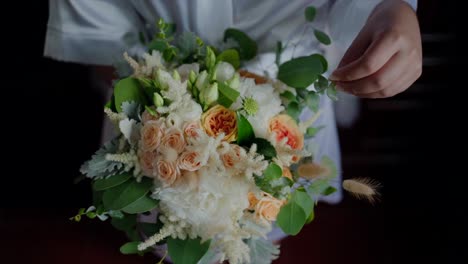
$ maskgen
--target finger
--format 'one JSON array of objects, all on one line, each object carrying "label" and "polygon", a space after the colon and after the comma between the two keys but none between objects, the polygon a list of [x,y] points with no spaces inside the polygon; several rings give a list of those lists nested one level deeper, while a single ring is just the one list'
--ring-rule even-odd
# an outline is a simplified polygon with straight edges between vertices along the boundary
[{"label": "finger", "polygon": [[414,83],[417,70],[410,70],[403,74],[404,75],[390,87],[386,89],[377,92],[366,94],[362,94],[358,96],[361,98],[369,98],[373,99],[380,98],[387,98],[395,95],[400,93],[404,91]]},{"label": "finger", "polygon": [[367,49],[371,43],[371,37],[367,30],[363,29],[359,33],[351,45],[347,50],[340,62],[338,66],[338,68],[339,68],[350,63],[354,61],[363,55],[363,54]]},{"label": "finger", "polygon": [[357,96],[364,94],[374,93],[387,88],[393,84],[406,71],[410,68],[410,64],[403,57],[402,53],[397,53],[380,69],[375,73],[362,79],[354,81],[348,82],[338,82],[337,85]]},{"label": "finger", "polygon": [[371,44],[361,57],[346,65],[337,69],[333,73],[330,78],[331,80],[342,81],[352,81],[356,80],[361,79],[377,72],[381,67],[385,65],[388,61],[398,50],[398,44],[393,40],[395,40],[390,33],[383,37],[376,40]]}]

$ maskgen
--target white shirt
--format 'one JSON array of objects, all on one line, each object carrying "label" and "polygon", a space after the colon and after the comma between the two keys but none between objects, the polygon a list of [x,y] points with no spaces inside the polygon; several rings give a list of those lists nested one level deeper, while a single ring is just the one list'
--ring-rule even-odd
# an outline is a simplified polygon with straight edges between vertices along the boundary
[{"label": "white shirt", "polygon": [[[124,51],[138,46],[138,33],[155,30],[155,22],[160,18],[177,24],[178,31],[193,31],[211,45],[220,45],[224,30],[231,27],[240,29],[256,40],[259,46],[259,56],[247,65],[247,69],[262,74],[266,72],[275,75],[277,69],[275,65],[273,52],[277,41],[293,43],[300,42],[295,48],[291,47],[284,52],[283,61],[287,60],[293,56],[302,56],[318,52],[325,53],[329,64],[329,69],[334,69],[342,56],[364,24],[371,11],[381,1],[375,0],[338,0],[334,1],[320,0],[276,0],[272,1],[248,0],[76,0],[50,0],[49,18],[44,55],[59,60],[89,64],[110,65],[121,58]],[[342,196],[341,187],[340,153],[336,126],[332,103],[328,98],[322,97],[321,102],[322,115],[314,126],[325,126],[307,146],[319,160],[322,155],[327,155],[336,163],[340,172],[335,184],[338,192],[323,199],[332,203],[339,202]],[[332,39],[332,45],[325,47],[314,40],[312,27],[329,33]],[[305,27],[304,9],[311,4],[317,8],[317,15],[314,22]],[[310,117],[312,113],[306,110],[301,114],[303,119]],[[410,1],[415,9],[416,1]]]}]

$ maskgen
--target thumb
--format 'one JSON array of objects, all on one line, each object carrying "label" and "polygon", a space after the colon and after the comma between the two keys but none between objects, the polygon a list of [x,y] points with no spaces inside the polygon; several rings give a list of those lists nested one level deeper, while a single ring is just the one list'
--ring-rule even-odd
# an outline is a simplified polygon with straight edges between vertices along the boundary
[{"label": "thumb", "polygon": [[[371,37],[367,30],[362,29],[355,39],[354,40],[342,58],[337,68],[338,69],[356,60],[362,56],[367,49],[371,43]],[[330,80],[336,81],[340,81],[337,75],[335,77],[333,73],[330,77]]]}]

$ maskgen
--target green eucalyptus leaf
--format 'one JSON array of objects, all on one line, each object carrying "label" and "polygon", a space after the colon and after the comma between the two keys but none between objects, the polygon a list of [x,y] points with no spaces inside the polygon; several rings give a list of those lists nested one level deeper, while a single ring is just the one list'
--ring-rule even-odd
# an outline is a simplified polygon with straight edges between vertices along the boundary
[{"label": "green eucalyptus leaf", "polygon": [[229,63],[236,69],[238,69],[240,66],[240,57],[238,51],[234,49],[227,49],[217,56],[217,60],[220,61],[228,62]]},{"label": "green eucalyptus leaf", "polygon": [[257,146],[257,153],[263,155],[266,160],[270,160],[277,156],[277,154],[276,150],[272,144],[267,140],[262,138],[254,138],[254,139],[250,141],[251,144],[255,143]]},{"label": "green eucalyptus leaf", "polygon": [[287,114],[293,118],[293,119],[298,120],[299,116],[301,112],[301,110],[298,103],[296,102],[293,102],[289,103],[286,110]]},{"label": "green eucalyptus leaf", "polygon": [[276,220],[276,224],[287,234],[294,235],[298,234],[304,225],[307,217],[304,211],[300,205],[296,203],[292,198],[286,205],[281,208]]},{"label": "green eucalyptus leaf", "polygon": [[338,99],[337,95],[337,91],[336,87],[330,87],[326,89],[326,93],[329,98],[334,101],[337,101]]},{"label": "green eucalyptus leaf", "polygon": [[289,91],[286,91],[281,94],[280,95],[280,96],[285,98],[291,102],[298,102],[297,99],[297,98],[293,93]]},{"label": "green eucalyptus leaf", "polygon": [[236,101],[240,94],[238,91],[221,82],[218,82],[218,93],[219,91],[218,103],[222,105],[227,108],[229,108],[232,104],[232,103]]},{"label": "green eucalyptus leaf", "polygon": [[114,88],[114,94],[116,110],[119,112],[122,112],[122,103],[125,102],[133,101],[142,105],[146,105],[148,101],[146,97],[145,98],[145,93],[140,84],[138,80],[132,77],[127,77],[117,82]]},{"label": "green eucalyptus leaf", "polygon": [[123,212],[130,214],[135,214],[142,213],[150,211],[155,208],[158,204],[158,201],[148,196],[142,196],[141,198],[128,205],[123,208],[122,209]]},{"label": "green eucalyptus leaf", "polygon": [[103,203],[106,209],[111,210],[119,210],[131,204],[142,197],[146,195],[152,187],[153,183],[151,179],[147,178],[143,178],[141,182],[137,182],[136,180],[127,181],[115,187],[106,190],[103,195]]},{"label": "green eucalyptus leaf", "polygon": [[312,22],[315,18],[316,14],[316,8],[314,6],[310,6],[305,9],[305,17],[308,22]]},{"label": "green eucalyptus leaf", "polygon": [[179,239],[170,238],[167,239],[168,252],[174,264],[197,264],[198,262],[204,255],[208,250],[211,241],[207,241],[201,244],[201,238],[191,239],[187,239],[183,240]]},{"label": "green eucalyptus leaf", "polygon": [[318,41],[325,45],[329,45],[331,44],[331,40],[329,36],[325,33],[322,31],[318,30],[314,30],[314,34]]},{"label": "green eucalyptus leaf", "polygon": [[97,191],[100,191],[108,189],[114,187],[123,183],[132,178],[131,174],[127,172],[124,172],[124,173],[116,175],[111,176],[107,178],[98,179],[93,182],[93,189]]},{"label": "green eucalyptus leaf", "polygon": [[142,242],[136,241],[131,241],[133,242],[128,242],[120,247],[120,251],[121,253],[126,255],[129,254],[136,254],[140,252],[138,249],[138,245]]},{"label": "green eucalyptus leaf", "polygon": [[242,114],[238,113],[237,114],[237,130],[238,128],[237,135],[237,143],[240,145],[246,145],[250,143],[255,137],[255,135],[252,126],[248,120]]},{"label": "green eucalyptus leaf", "polygon": [[308,217],[312,212],[314,207],[314,203],[313,201],[307,193],[306,191],[297,190],[292,194],[292,198],[304,211],[306,216]]},{"label": "green eucalyptus leaf", "polygon": [[230,38],[237,42],[239,51],[240,58],[243,60],[249,60],[255,57],[257,53],[257,43],[253,40],[245,33],[239,30],[232,28],[228,28],[224,33],[224,39],[225,43]]},{"label": "green eucalyptus leaf", "polygon": [[306,136],[309,137],[314,137],[319,131],[325,127],[326,126],[320,126],[316,127],[311,127],[307,128],[306,132]]},{"label": "green eucalyptus leaf", "polygon": [[264,172],[264,177],[269,180],[277,179],[278,178],[282,177],[282,168],[276,164],[274,163],[270,163]]},{"label": "green eucalyptus leaf", "polygon": [[306,96],[305,100],[306,104],[309,108],[311,111],[316,112],[318,111],[319,107],[320,98],[318,94],[312,91],[306,95]]},{"label": "green eucalyptus leaf", "polygon": [[299,89],[303,89],[306,88],[313,83],[324,70],[323,63],[320,58],[314,54],[310,56],[300,57],[293,59],[284,63],[279,66],[278,79],[280,80],[289,86]]}]

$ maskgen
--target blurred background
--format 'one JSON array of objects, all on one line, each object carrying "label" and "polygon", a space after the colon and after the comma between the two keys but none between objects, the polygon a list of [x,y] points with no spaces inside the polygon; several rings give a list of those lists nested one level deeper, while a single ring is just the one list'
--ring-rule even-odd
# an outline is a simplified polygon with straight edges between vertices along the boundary
[{"label": "blurred background", "polygon": [[[461,141],[455,134],[460,131],[459,119],[449,122],[446,111],[451,110],[451,117],[462,116],[455,114],[457,92],[452,84],[456,64],[455,17],[455,6],[446,1],[424,0],[419,2],[418,15],[421,23],[424,54],[424,68],[422,77],[406,92],[391,99],[377,100],[361,100],[359,119],[350,127],[340,129],[344,178],[363,177],[374,178],[383,184],[381,201],[373,206],[348,196],[338,205],[319,204],[316,210],[316,219],[297,236],[288,238],[282,243],[281,257],[274,264],[299,263],[334,264],[339,263],[468,263],[460,260],[462,239],[466,239],[466,206],[459,206],[462,196],[460,178],[467,175],[464,169],[457,170],[456,156],[447,151],[448,147],[461,146]],[[102,118],[102,98],[93,86],[90,67],[57,62],[42,57],[48,13],[47,1],[30,1],[25,5],[3,9],[11,17],[3,23],[2,45],[8,45],[3,50],[3,65],[9,71],[2,76],[3,145],[9,146],[0,185],[0,263],[156,263],[154,256],[122,256],[118,248],[127,241],[123,234],[116,231],[107,223],[85,219],[78,224],[67,220],[81,207],[86,207],[92,202],[89,182],[73,184],[80,165],[99,147]]]}]

